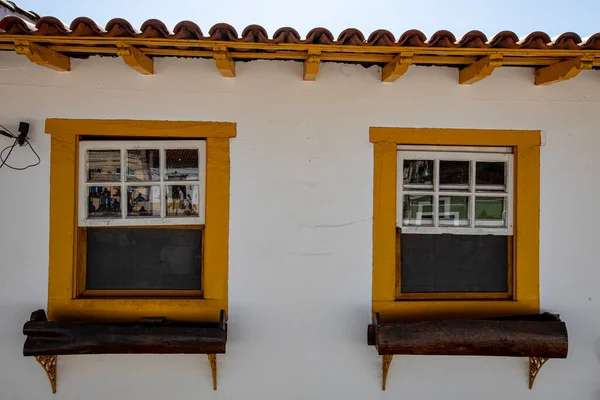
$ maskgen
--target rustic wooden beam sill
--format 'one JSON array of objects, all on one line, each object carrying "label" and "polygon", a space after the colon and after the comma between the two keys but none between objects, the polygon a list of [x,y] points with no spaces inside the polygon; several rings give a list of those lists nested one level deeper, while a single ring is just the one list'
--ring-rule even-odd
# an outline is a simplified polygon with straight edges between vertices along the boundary
[{"label": "rustic wooden beam sill", "polygon": [[452,355],[529,357],[529,388],[532,389],[534,381],[543,364],[551,358],[566,358],[568,350],[568,339],[566,326],[557,315],[546,313],[540,314],[489,319],[467,320],[442,320],[395,322],[381,322],[379,313],[375,313],[373,324],[368,326],[368,344],[375,346],[382,359],[382,390],[385,390],[388,371],[394,355]]},{"label": "rustic wooden beam sill", "polygon": [[30,320],[23,326],[23,333],[27,336],[23,351],[24,356],[34,356],[44,369],[50,381],[53,393],[56,393],[57,355],[114,354],[207,354],[212,371],[213,389],[217,390],[217,371],[216,354],[224,354],[226,350],[227,330],[225,311],[221,310],[219,323],[198,323],[169,321],[163,317],[144,318],[137,322],[49,322],[43,309],[32,313]]}]

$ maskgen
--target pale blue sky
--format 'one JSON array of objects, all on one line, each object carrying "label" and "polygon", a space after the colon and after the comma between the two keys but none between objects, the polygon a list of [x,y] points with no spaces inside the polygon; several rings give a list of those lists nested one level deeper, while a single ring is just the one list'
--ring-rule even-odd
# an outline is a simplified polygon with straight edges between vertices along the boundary
[{"label": "pale blue sky", "polygon": [[298,30],[303,38],[312,27],[323,26],[331,30],[335,37],[345,28],[354,27],[360,29],[366,36],[375,29],[389,29],[396,37],[407,29],[417,28],[429,35],[439,29],[451,30],[458,38],[469,30],[478,29],[490,37],[502,30],[514,30],[520,37],[537,30],[547,32],[552,37],[566,31],[573,31],[584,37],[600,31],[600,0],[431,0],[425,1],[409,0],[194,0],[21,0],[16,0],[17,4],[25,9],[34,11],[43,16],[48,15],[55,16],[68,24],[77,16],[89,16],[102,26],[113,17],[127,18],[137,29],[146,19],[155,18],[161,19],[171,31],[179,20],[195,21],[206,35],[213,23],[226,22],[234,26],[240,35],[243,28],[250,24],[259,24],[266,28],[270,37],[278,27],[290,26]]}]

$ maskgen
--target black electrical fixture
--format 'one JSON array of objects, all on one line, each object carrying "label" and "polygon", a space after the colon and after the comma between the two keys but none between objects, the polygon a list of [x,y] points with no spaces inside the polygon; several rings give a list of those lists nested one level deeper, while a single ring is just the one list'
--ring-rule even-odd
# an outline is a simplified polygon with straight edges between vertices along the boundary
[{"label": "black electrical fixture", "polygon": [[[14,170],[24,170],[37,165],[41,162],[41,159],[29,141],[28,135],[30,127],[30,124],[25,122],[19,122],[18,136],[14,134],[4,126],[0,125],[0,134],[15,141],[11,145],[6,147],[0,151],[0,169],[4,166]],[[17,144],[21,147],[28,145],[38,161],[33,164],[28,165],[24,167],[17,167],[9,165],[7,162],[14,149]],[[4,158],[4,154],[8,149],[8,154]]]},{"label": "black electrical fixture", "polygon": [[0,134],[9,138],[14,139],[21,147],[25,145],[28,141],[28,135],[30,126],[29,123],[24,122],[20,122],[18,131],[20,135],[16,136],[8,130],[4,130],[0,129]]}]

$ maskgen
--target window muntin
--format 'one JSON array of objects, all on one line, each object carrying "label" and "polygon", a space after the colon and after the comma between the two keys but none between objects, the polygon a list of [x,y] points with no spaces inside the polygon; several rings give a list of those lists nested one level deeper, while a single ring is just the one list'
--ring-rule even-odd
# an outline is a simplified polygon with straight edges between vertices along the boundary
[{"label": "window muntin", "polygon": [[403,233],[438,234],[442,233],[479,235],[484,234],[512,236],[513,220],[513,156],[508,148],[446,147],[424,146],[424,151],[418,151],[418,146],[398,146],[397,203],[397,226],[401,227]]},{"label": "window muntin", "polygon": [[201,140],[175,141],[80,141],[79,162],[79,226],[129,226],[152,225],[203,225],[205,218],[205,194],[206,150],[205,141]]}]

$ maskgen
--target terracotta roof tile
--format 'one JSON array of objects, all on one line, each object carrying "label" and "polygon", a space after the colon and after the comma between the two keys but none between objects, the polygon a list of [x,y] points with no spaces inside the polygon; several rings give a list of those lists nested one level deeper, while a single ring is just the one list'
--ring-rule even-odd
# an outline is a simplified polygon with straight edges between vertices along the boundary
[{"label": "terracotta roof tile", "polygon": [[566,32],[557,37],[553,38],[550,44],[549,44],[552,48],[568,50],[576,50],[580,48],[579,45],[582,41],[579,35],[575,33],[571,32]]},{"label": "terracotta roof tile", "polygon": [[100,36],[107,32],[102,27],[96,24],[92,19],[85,17],[80,17],[73,20],[69,28],[72,36],[83,36],[81,37],[90,36]]},{"label": "terracotta roof tile", "polygon": [[209,31],[210,39],[220,41],[238,41],[238,35],[236,30],[230,25],[225,23],[221,23],[213,26]]},{"label": "terracotta roof tile", "polygon": [[310,31],[307,35],[303,43],[310,44],[334,44],[334,36],[329,30],[325,28],[319,27],[320,28],[315,28]]},{"label": "terracotta roof tile", "polygon": [[485,34],[477,30],[473,30],[466,33],[457,43],[458,47],[477,48],[483,48],[487,47],[488,40]]},{"label": "terracotta roof tile", "polygon": [[386,30],[377,30],[372,32],[367,41],[368,45],[383,46],[391,46],[395,45],[396,40],[393,34]]},{"label": "terracotta roof tile", "polygon": [[589,50],[600,50],[600,33],[596,33],[596,34],[590,36],[583,39],[583,44],[581,45],[582,49]]},{"label": "terracotta roof tile", "polygon": [[301,43],[301,38],[298,32],[294,29],[290,27],[284,27],[279,29],[274,33],[273,38],[273,43]]},{"label": "terracotta roof tile", "polygon": [[441,30],[434,33],[426,42],[429,46],[434,47],[456,47],[456,39],[454,35],[450,32],[446,30]]},{"label": "terracotta roof tile", "polygon": [[10,16],[3,18],[0,22],[0,30],[4,31],[5,34],[16,35],[23,35],[32,34],[36,29],[34,25],[18,17],[14,16]]},{"label": "terracotta roof tile", "polygon": [[425,34],[419,30],[413,29],[414,30],[409,30],[403,33],[398,40],[398,45],[404,46],[424,47],[428,45],[426,44],[427,38]]},{"label": "terracotta roof tile", "polygon": [[198,25],[193,22],[189,21],[181,21],[175,26],[174,31],[174,37],[180,39],[202,39],[203,35],[201,30]]},{"label": "terracotta roof tile", "polygon": [[63,36],[70,32],[70,30],[63,22],[58,19],[54,17],[47,16],[39,19],[36,24],[37,31],[34,34],[42,36]]},{"label": "terracotta roof tile", "polygon": [[502,31],[497,34],[489,41],[488,45],[493,48],[505,48],[510,49],[519,47],[519,38],[514,32],[510,31]]},{"label": "terracotta roof tile", "polygon": [[260,25],[248,25],[243,31],[241,40],[245,42],[249,42],[268,43],[272,41],[269,39],[267,31]]},{"label": "terracotta roof tile", "polygon": [[338,44],[345,45],[366,45],[364,36],[360,30],[354,28],[350,28],[341,32],[337,40]]},{"label": "terracotta roof tile", "polygon": [[548,44],[552,41],[548,34],[541,32],[537,31],[529,34],[523,39],[518,42],[521,48],[530,49],[544,49],[548,48]]},{"label": "terracotta roof tile", "polygon": [[121,18],[112,18],[106,25],[106,36],[113,37],[132,37],[137,36],[135,35],[140,33],[126,20]]},{"label": "terracotta roof tile", "polygon": [[147,38],[166,38],[170,36],[170,32],[166,26],[162,21],[155,19],[149,19],[142,24],[140,37]]}]

